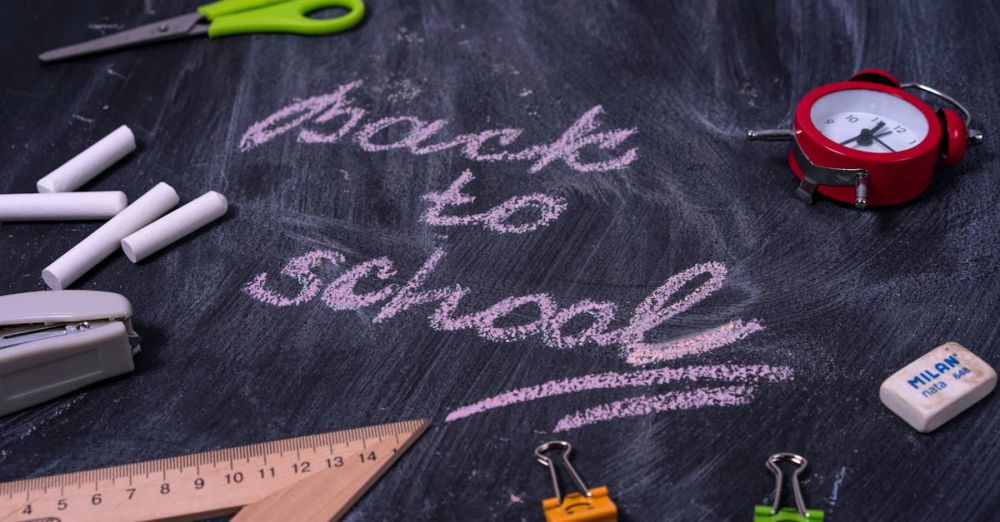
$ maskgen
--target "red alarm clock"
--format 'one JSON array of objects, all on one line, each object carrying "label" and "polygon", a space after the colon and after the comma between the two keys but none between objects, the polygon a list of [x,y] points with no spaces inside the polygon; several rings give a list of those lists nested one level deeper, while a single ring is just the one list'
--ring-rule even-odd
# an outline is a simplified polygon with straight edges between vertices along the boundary
[{"label": "red alarm clock", "polygon": [[[885,71],[870,69],[855,74],[849,81],[830,84],[815,89],[805,95],[796,107],[791,130],[752,130],[747,132],[747,140],[792,141],[788,159],[791,169],[800,182],[797,195],[811,205],[817,192],[834,200],[854,204],[857,208],[898,204],[914,199],[928,188],[936,166],[948,167],[959,163],[968,146],[982,143],[983,133],[968,128],[971,122],[970,112],[954,99],[935,89],[916,83],[901,83]],[[940,98],[957,108],[962,114],[948,108],[933,111],[925,102],[903,89],[916,89]]]}]

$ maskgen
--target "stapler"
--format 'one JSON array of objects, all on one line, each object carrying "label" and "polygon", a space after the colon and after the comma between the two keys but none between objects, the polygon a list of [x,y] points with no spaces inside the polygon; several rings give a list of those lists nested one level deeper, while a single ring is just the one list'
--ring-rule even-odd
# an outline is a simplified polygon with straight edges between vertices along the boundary
[{"label": "stapler", "polygon": [[46,401],[104,379],[130,372],[134,369],[133,355],[139,352],[139,337],[134,331],[131,323],[132,307],[127,299],[115,293],[79,290],[43,291],[0,296],[0,415],[5,415]]}]

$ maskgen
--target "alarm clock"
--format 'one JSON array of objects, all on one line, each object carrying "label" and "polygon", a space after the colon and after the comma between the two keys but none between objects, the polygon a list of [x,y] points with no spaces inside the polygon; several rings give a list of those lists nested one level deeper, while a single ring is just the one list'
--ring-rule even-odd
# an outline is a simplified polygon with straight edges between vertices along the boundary
[{"label": "alarm clock", "polygon": [[[747,131],[746,138],[751,141],[791,141],[788,159],[791,170],[801,182],[795,194],[811,205],[817,192],[833,200],[853,204],[858,208],[899,204],[916,198],[929,187],[936,166],[951,167],[961,160],[969,145],[979,145],[983,140],[983,133],[968,129],[972,119],[970,112],[955,99],[935,89],[916,83],[901,83],[892,75],[882,70],[868,69],[855,74],[849,81],[824,85],[809,92],[798,102],[790,129]],[[941,99],[954,107],[934,110],[919,98],[909,93],[908,89],[917,90]]]}]

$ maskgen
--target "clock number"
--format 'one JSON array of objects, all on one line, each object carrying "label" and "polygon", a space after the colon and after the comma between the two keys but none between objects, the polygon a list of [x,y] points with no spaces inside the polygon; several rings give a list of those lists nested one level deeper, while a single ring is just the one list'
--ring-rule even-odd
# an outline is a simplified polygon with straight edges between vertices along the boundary
[{"label": "clock number", "polygon": [[898,125],[892,129],[897,133],[905,133],[906,131],[906,129],[900,125]]},{"label": "clock number", "polygon": [[831,118],[827,118],[825,122],[827,124],[833,124],[834,122],[835,121]]},{"label": "clock number", "polygon": [[859,119],[857,116],[853,115],[849,115],[845,118],[851,123],[855,123],[859,121]]}]

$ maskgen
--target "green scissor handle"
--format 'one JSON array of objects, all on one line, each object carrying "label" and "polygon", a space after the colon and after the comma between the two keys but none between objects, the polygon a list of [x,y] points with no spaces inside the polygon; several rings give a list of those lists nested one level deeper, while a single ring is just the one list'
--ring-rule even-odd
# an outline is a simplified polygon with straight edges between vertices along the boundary
[{"label": "green scissor handle", "polygon": [[[290,33],[306,35],[320,35],[344,31],[357,25],[364,16],[365,7],[362,0],[222,0],[199,7],[198,12],[211,22],[208,32],[210,37],[252,33]],[[336,18],[324,19],[310,18],[307,14],[325,8],[345,8],[350,12]]]}]

